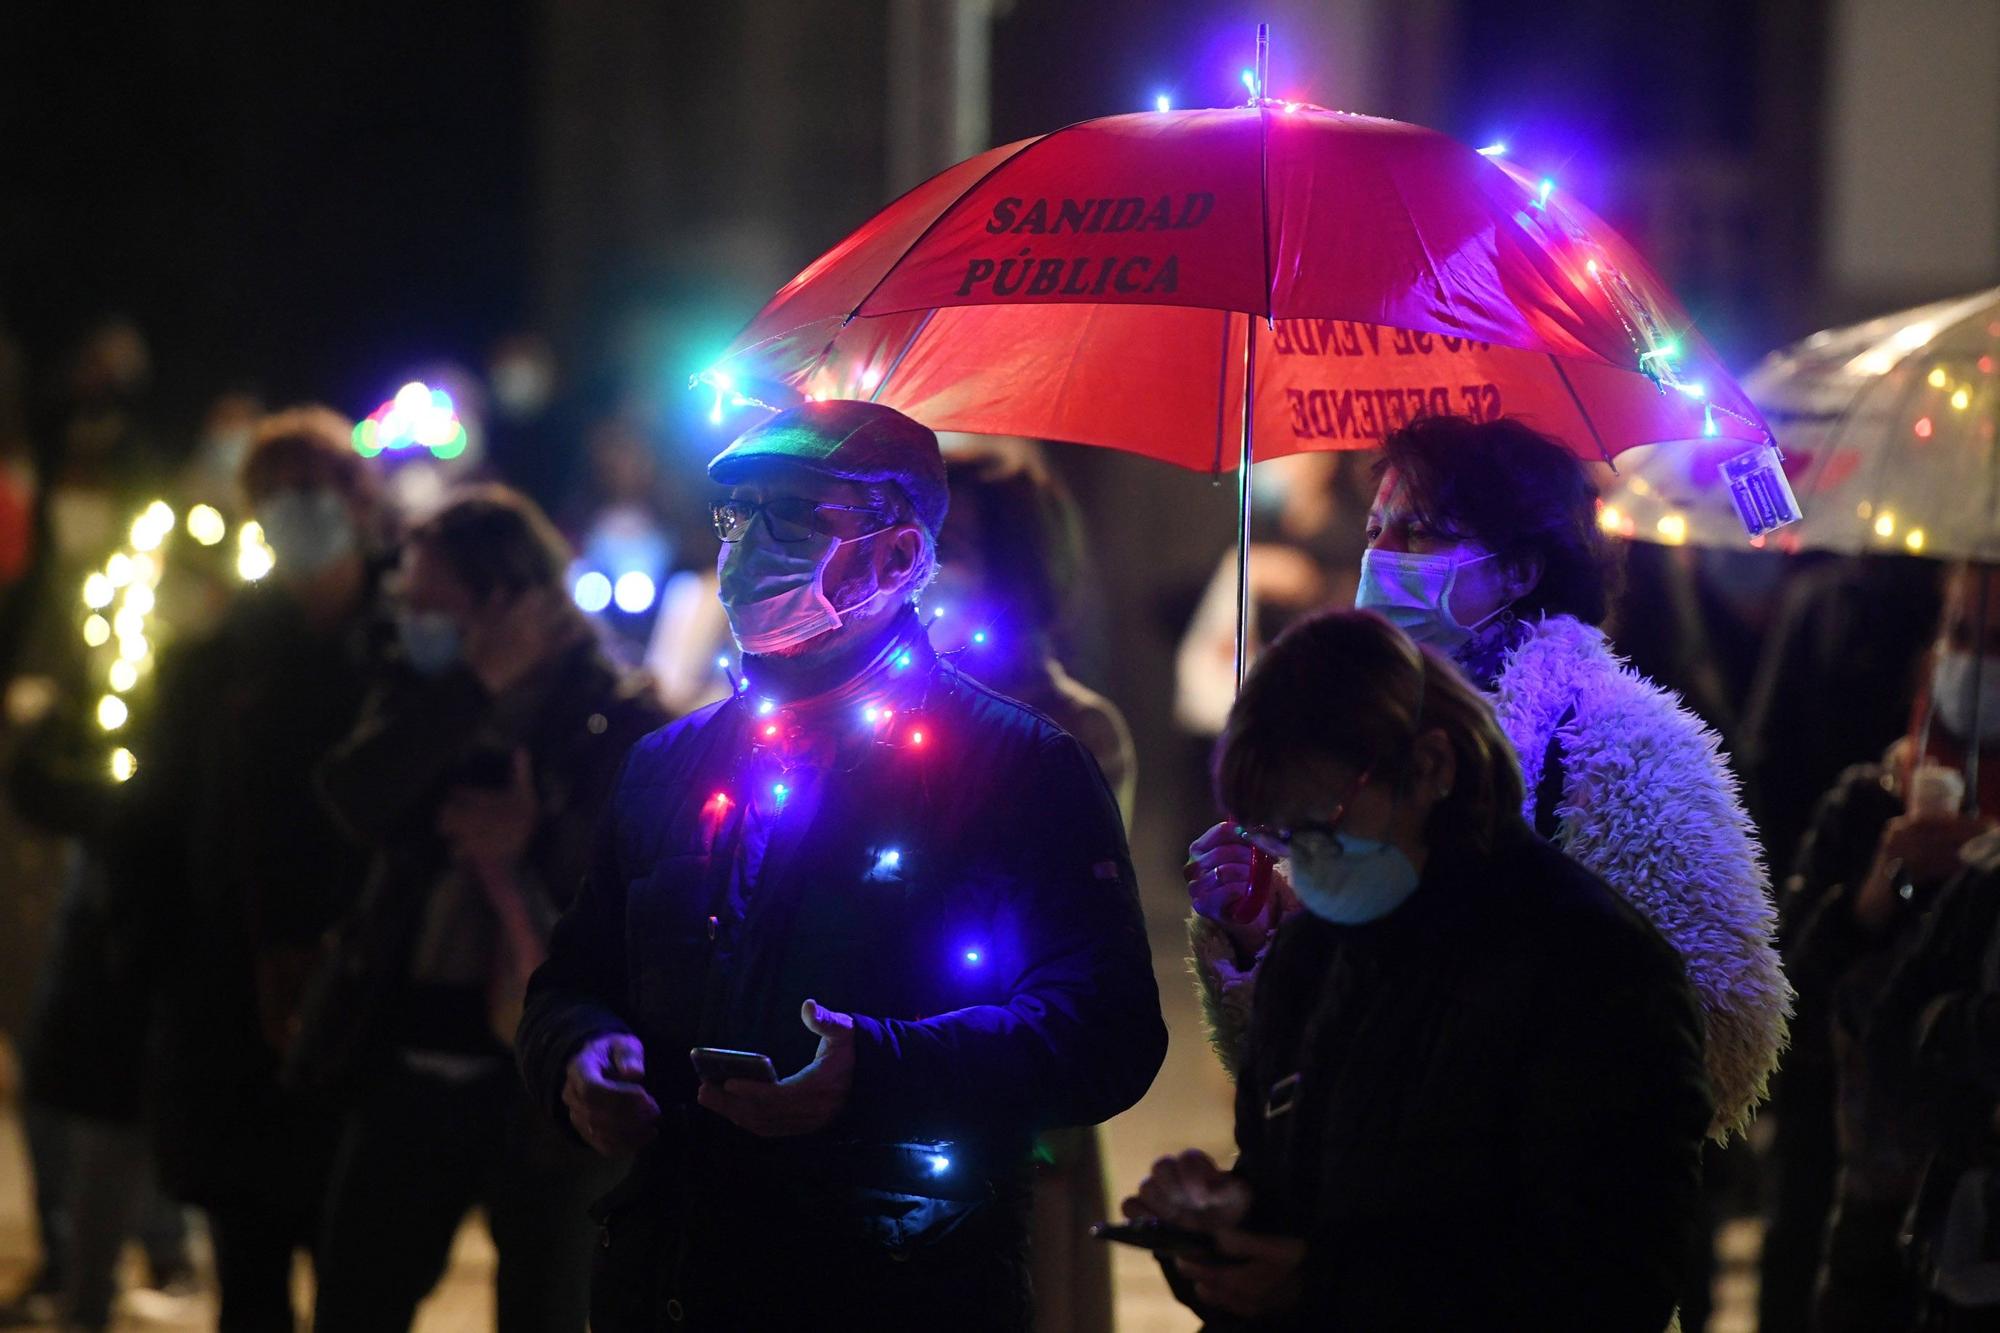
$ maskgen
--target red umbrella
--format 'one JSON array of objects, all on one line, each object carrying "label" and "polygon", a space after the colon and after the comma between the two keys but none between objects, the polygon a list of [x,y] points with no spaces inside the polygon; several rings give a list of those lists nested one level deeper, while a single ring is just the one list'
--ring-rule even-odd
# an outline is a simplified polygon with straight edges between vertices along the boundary
[{"label": "red umbrella", "polygon": [[1636,445],[1711,436],[1764,444],[1769,432],[1659,279],[1612,229],[1546,182],[1424,127],[1261,97],[1240,108],[1130,114],[1093,120],[976,155],[908,192],[782,287],[702,379],[725,401],[785,405],[808,398],[869,397],[941,430],[1016,435],[1119,448],[1206,472],[1238,465],[1246,525],[1249,462],[1309,450],[1371,447],[1397,426],[1426,413],[1521,416],[1596,460]]}]

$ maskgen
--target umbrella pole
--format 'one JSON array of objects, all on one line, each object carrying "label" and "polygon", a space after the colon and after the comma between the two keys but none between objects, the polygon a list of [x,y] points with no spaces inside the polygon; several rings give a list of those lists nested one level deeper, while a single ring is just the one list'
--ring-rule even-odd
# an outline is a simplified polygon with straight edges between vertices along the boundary
[{"label": "umbrella pole", "polygon": [[1253,462],[1256,316],[1246,315],[1242,428],[1239,468],[1238,547],[1238,612],[1235,660],[1235,686],[1240,695],[1247,665],[1247,644],[1252,614],[1249,572],[1252,499],[1251,471]]},{"label": "umbrella pole", "polygon": [[1974,646],[1971,688],[1970,736],[1967,740],[1967,755],[1962,813],[1973,816],[1979,813],[1979,778],[1983,733],[1981,677],[1984,663],[1987,623],[1988,565],[1977,564],[1970,566],[1970,574],[1978,583],[1978,598],[1975,611],[1973,637]]}]

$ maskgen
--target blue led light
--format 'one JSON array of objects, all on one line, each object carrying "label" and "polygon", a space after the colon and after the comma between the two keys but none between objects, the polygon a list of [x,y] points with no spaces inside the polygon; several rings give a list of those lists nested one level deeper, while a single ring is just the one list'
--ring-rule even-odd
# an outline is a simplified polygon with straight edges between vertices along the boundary
[{"label": "blue led light", "polygon": [[863,718],[865,722],[873,724],[879,721],[881,716],[881,711],[876,705],[868,705],[863,710]]},{"label": "blue led light", "polygon": [[978,948],[966,949],[963,956],[965,961],[968,965],[977,966],[983,961],[983,953]]},{"label": "blue led light", "polygon": [[586,613],[595,614],[603,611],[612,603],[613,585],[607,576],[597,571],[590,571],[581,575],[576,581],[573,588],[573,599],[578,607]]},{"label": "blue led light", "polygon": [[771,790],[774,798],[780,802],[784,801],[789,793],[789,787],[780,781],[779,783],[774,783]]},{"label": "blue led light", "polygon": [[1162,93],[1155,96],[1155,107],[1156,111],[1164,113],[1171,109],[1171,98],[1166,94]]},{"label": "blue led light", "polygon": [[1503,156],[1507,150],[1507,144],[1503,141],[1499,141],[1480,148],[1476,150],[1479,155],[1488,157]]},{"label": "blue led light", "polygon": [[731,660],[726,654],[724,655],[719,655],[717,659],[717,668],[726,672],[731,668]]},{"label": "blue led light", "polygon": [[908,667],[912,664],[913,658],[911,652],[905,651],[900,654],[896,660],[896,664],[899,669]]},{"label": "blue led light", "polygon": [[1550,178],[1545,177],[1540,181],[1537,205],[1545,207],[1551,194],[1556,187],[1556,183]]},{"label": "blue led light", "polygon": [[972,642],[977,645],[984,645],[988,639],[987,631],[981,630],[976,632],[972,636]]},{"label": "blue led light", "polygon": [[776,705],[774,701],[770,699],[764,699],[759,702],[756,711],[759,716],[767,716],[775,711]]},{"label": "blue led light", "polygon": [[932,1154],[929,1159],[929,1165],[933,1175],[942,1175],[950,1170],[952,1164],[950,1157],[940,1154]]}]

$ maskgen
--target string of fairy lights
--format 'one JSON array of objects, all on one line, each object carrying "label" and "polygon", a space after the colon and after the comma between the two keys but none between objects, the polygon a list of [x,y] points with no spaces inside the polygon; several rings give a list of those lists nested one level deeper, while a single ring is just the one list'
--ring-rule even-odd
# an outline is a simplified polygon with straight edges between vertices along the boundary
[{"label": "string of fairy lights", "polygon": [[[80,633],[86,649],[92,682],[101,681],[103,690],[93,710],[97,726],[114,742],[105,760],[111,780],[122,784],[137,772],[139,758],[121,741],[133,714],[129,699],[152,670],[157,656],[159,592],[171,544],[181,533],[200,547],[217,547],[229,537],[229,522],[215,506],[197,502],[181,518],[165,500],[153,500],[131,521],[126,541],[84,579],[79,593]],[[243,582],[256,582],[271,571],[275,559],[254,519],[238,526],[235,572]]]}]

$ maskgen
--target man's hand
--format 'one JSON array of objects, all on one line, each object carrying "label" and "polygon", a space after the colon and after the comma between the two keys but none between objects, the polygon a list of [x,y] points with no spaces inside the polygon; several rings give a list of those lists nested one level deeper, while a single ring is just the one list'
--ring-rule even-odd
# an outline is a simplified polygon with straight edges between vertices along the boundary
[{"label": "man's hand", "polygon": [[821,1038],[815,1059],[796,1074],[771,1085],[734,1078],[719,1085],[703,1082],[698,1090],[697,1103],[759,1137],[786,1137],[814,1133],[832,1122],[846,1104],[852,1085],[855,1059],[852,1016],[823,1008],[809,998],[802,1007],[801,1016],[806,1027]]},{"label": "man's hand", "polygon": [[498,695],[515,686],[543,662],[587,636],[588,629],[560,590],[529,591],[479,616],[466,630],[464,649],[466,664],[489,693]]},{"label": "man's hand", "polygon": [[456,861],[490,867],[511,867],[519,863],[531,841],[538,821],[539,805],[527,752],[517,748],[512,755],[512,777],[508,788],[457,787],[448,794],[438,812],[436,826]]},{"label": "man's hand", "polygon": [[628,1155],[648,1145],[656,1136],[660,1108],[642,1084],[645,1074],[644,1051],[639,1039],[630,1034],[614,1034],[592,1039],[570,1061],[562,1097],[575,1130],[589,1145],[605,1156]]}]

